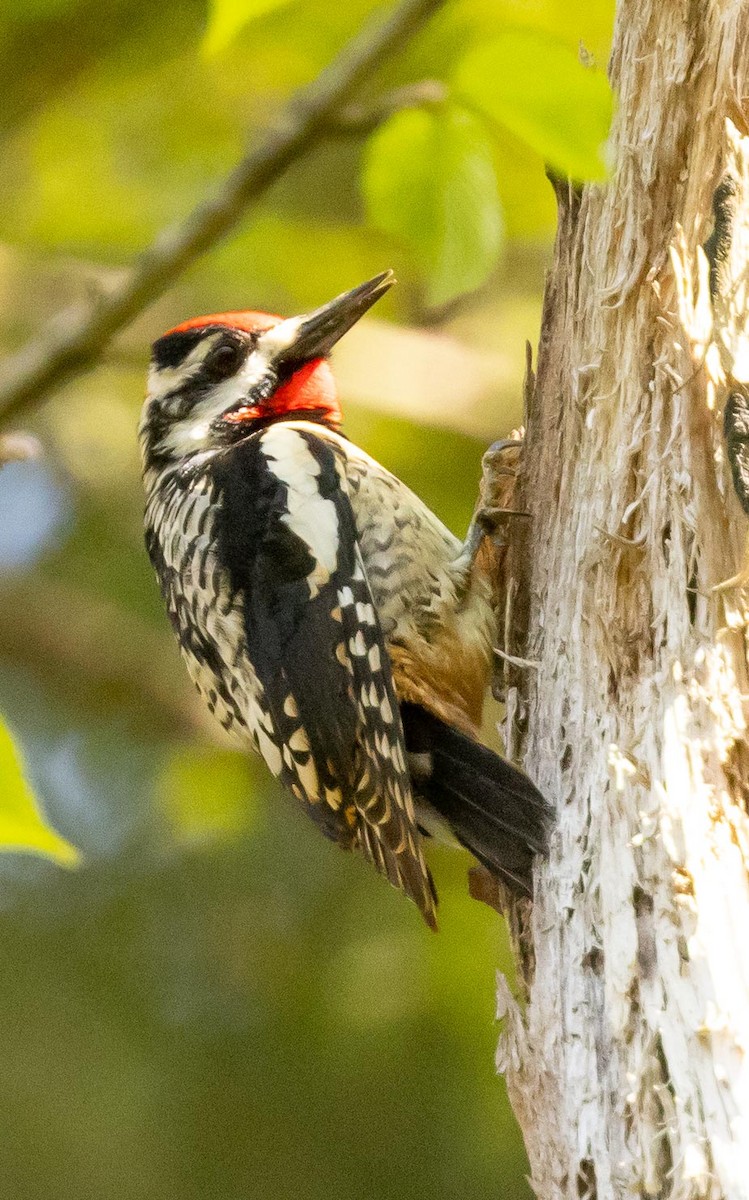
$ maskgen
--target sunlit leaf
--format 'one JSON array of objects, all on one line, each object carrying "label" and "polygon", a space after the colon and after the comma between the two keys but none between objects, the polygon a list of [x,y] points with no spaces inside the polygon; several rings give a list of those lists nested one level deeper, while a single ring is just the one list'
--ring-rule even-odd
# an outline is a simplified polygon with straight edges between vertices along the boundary
[{"label": "sunlit leaf", "polygon": [[245,833],[254,822],[255,810],[246,757],[236,753],[185,746],[172,753],[157,783],[157,793],[177,839],[183,842],[200,844],[217,841],[231,841]]},{"label": "sunlit leaf", "polygon": [[409,245],[427,281],[427,302],[437,306],[484,283],[495,264],[502,244],[503,226],[491,142],[483,123],[462,109],[444,105],[437,109],[414,110],[398,113],[373,135],[367,147],[363,176],[363,188],[371,224]]},{"label": "sunlit leaf", "polygon": [[76,865],[80,857],[78,850],[46,823],[35,798],[24,777],[20,761],[10,736],[4,726],[0,723],[0,850],[33,853],[48,857],[65,866]]},{"label": "sunlit leaf", "polygon": [[454,10],[456,21],[463,17],[468,37],[475,30],[478,36],[473,43],[492,38],[512,27],[533,30],[564,43],[576,52],[582,42],[587,53],[592,55],[599,66],[605,65],[610,49],[617,0],[578,0],[573,4],[568,0],[505,0],[455,0]]},{"label": "sunlit leaf", "polygon": [[603,179],[606,174],[604,149],[610,126],[613,104],[611,91],[604,72],[584,66],[568,46],[531,31],[518,29],[507,31],[494,40],[471,51],[460,64],[455,82],[458,95],[525,142],[558,171],[578,181]]},{"label": "sunlit leaf", "polygon": [[209,20],[203,44],[204,53],[209,56],[217,54],[227,48],[250,22],[275,10],[288,6],[294,0],[210,0]]}]

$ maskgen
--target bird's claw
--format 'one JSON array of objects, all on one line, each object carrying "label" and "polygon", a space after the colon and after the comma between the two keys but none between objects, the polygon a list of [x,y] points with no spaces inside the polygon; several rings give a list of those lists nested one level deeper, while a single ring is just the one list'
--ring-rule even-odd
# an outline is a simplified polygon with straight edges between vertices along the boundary
[{"label": "bird's claw", "polygon": [[512,507],[516,481],[522,457],[524,430],[513,431],[508,438],[499,440],[491,445],[482,457],[482,478],[480,488],[480,497],[474,520],[484,533],[491,536],[500,534],[505,521],[508,517],[527,516],[525,512]]}]

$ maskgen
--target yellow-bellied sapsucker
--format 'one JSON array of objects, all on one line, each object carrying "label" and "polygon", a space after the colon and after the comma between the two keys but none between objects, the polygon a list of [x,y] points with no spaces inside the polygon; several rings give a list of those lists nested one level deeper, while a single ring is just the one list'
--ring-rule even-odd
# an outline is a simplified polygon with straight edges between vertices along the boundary
[{"label": "yellow-bellied sapsucker", "polygon": [[334,344],[392,284],[389,271],[303,317],[284,320],[258,312],[223,313],[186,321],[155,342],[140,432],[146,486],[146,542],[189,673],[217,719],[243,746],[256,751],[332,840],[360,851],[417,905],[430,926],[435,927],[436,892],[423,855],[422,834],[441,826],[522,895],[532,893],[532,856],[544,849],[550,809],[528,777],[475,740],[492,663],[493,622],[489,579],[480,566],[481,528],[476,521],[461,544],[406,486],[343,436],[335,383],[326,358]]}]

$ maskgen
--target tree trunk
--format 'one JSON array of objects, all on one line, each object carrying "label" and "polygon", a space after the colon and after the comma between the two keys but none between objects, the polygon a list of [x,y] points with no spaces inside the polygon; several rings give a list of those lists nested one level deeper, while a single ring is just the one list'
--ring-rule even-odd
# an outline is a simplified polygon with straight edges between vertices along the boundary
[{"label": "tree trunk", "polygon": [[[749,378],[749,343],[744,332],[749,269],[749,147],[744,106],[749,58],[749,5],[742,0],[620,0],[610,69],[619,105],[612,141],[612,180],[606,188],[558,186],[559,230],[547,286],[537,376],[529,380],[526,454],[519,504],[531,512],[530,533],[509,555],[515,605],[505,650],[533,666],[504,665],[510,689],[508,739],[559,812],[549,863],[541,868],[532,916],[516,938],[529,1001],[523,1012],[500,980],[499,1011],[505,1022],[497,1057],[528,1146],[534,1188],[543,1200],[592,1197],[746,1198],[749,1194],[749,908],[747,592],[710,590],[739,567],[747,522],[732,487],[721,416],[728,392]],[[734,238],[717,237],[719,294],[711,305],[708,262],[701,247],[711,233],[713,191],[727,173],[733,178]]]}]

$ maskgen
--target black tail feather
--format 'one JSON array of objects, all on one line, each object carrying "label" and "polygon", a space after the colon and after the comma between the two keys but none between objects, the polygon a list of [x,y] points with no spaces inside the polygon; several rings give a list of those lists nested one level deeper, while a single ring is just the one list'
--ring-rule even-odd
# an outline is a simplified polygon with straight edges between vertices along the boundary
[{"label": "black tail feather", "polygon": [[533,881],[532,868],[534,856],[546,852],[552,817],[552,808],[526,775],[489,749],[415,705],[404,704],[402,708],[407,748],[421,755],[429,754],[431,770],[416,782],[416,789],[447,822],[457,839],[488,869],[521,895],[532,895]]}]

